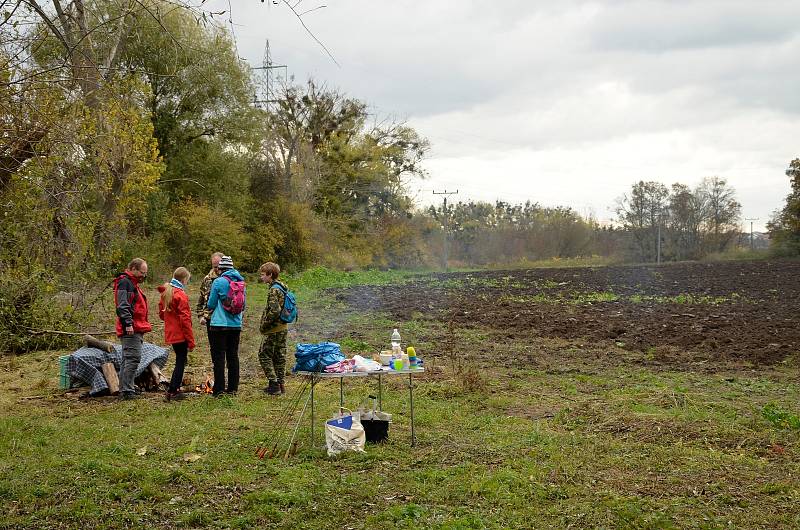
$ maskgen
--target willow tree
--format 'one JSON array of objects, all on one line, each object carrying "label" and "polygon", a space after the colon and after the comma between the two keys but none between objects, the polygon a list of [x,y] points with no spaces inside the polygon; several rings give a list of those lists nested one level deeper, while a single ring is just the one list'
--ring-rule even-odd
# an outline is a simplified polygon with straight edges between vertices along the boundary
[{"label": "willow tree", "polygon": [[[72,139],[65,139],[74,156],[63,156],[54,146],[63,146],[64,142],[45,144],[42,136],[33,151],[40,160],[49,157],[50,164],[39,164],[48,173],[42,176],[53,186],[55,195],[79,194],[88,207],[79,214],[82,228],[90,224],[92,233],[86,252],[105,254],[110,250],[110,243],[125,235],[126,221],[137,216],[142,207],[137,197],[151,191],[162,170],[147,107],[148,87],[142,81],[141,72],[133,72],[121,64],[126,43],[132,29],[144,18],[160,19],[165,6],[177,4],[172,2],[121,0],[72,0],[67,3],[57,0],[45,3],[34,0],[21,0],[5,22],[12,27],[28,29],[15,32],[14,39],[5,40],[14,51],[16,77],[10,81],[21,87],[31,79],[60,93],[58,105],[39,109],[40,113],[60,114],[66,121],[50,131],[75,130]],[[80,174],[79,183],[59,177],[76,172]],[[65,188],[58,189],[62,180]]]}]

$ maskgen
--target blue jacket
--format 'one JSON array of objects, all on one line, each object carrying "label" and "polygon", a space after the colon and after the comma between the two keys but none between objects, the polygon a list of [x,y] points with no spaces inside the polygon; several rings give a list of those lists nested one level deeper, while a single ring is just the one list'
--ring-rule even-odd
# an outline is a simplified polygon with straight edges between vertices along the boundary
[{"label": "blue jacket", "polygon": [[222,300],[226,297],[229,289],[229,281],[224,278],[229,277],[235,281],[244,281],[243,276],[235,269],[231,269],[226,271],[219,277],[213,281],[210,291],[207,306],[212,311],[210,323],[210,327],[236,328],[241,329],[242,323],[243,312],[238,314],[234,315],[225,310],[222,304]]}]

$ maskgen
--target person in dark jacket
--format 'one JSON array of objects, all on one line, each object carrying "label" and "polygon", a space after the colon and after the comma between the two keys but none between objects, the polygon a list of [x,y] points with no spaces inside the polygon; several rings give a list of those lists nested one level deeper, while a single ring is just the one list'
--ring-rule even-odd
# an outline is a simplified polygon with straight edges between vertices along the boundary
[{"label": "person in dark jacket", "polygon": [[185,292],[185,287],[188,283],[191,276],[190,272],[184,267],[178,267],[174,272],[171,281],[158,287],[161,294],[159,302],[159,318],[164,321],[164,327],[165,343],[172,345],[175,355],[175,366],[166,396],[167,401],[185,397],[179,391],[182,383],[188,352],[194,349],[195,345],[189,300]]},{"label": "person in dark jacket", "polygon": [[116,332],[122,343],[122,361],[120,371],[121,399],[133,399],[136,395],[134,382],[136,370],[140,361],[144,333],[150,332],[152,328],[148,320],[148,305],[146,296],[139,286],[140,282],[146,278],[148,270],[147,262],[140,258],[134,258],[129,264],[126,270],[117,277],[114,282],[114,294],[117,318],[116,327]]},{"label": "person in dark jacket", "polygon": [[[240,373],[238,352],[246,292],[244,288],[244,278],[233,266],[232,258],[224,255],[219,262],[218,268],[221,275],[213,281],[208,298],[207,307],[212,311],[209,328],[209,338],[214,374],[213,394],[218,397],[224,393],[235,394],[238,390]],[[234,283],[240,283],[242,288],[242,305],[238,312],[229,310],[226,306],[229,302],[227,294]],[[227,364],[228,379],[226,388],[225,369]]]}]

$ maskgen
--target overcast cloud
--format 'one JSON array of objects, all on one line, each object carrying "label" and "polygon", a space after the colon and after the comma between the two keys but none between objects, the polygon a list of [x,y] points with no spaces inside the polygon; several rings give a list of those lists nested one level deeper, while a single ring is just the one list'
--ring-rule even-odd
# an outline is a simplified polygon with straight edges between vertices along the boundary
[{"label": "overcast cloud", "polygon": [[[790,160],[800,156],[800,1],[720,1],[499,1],[325,0],[327,7],[305,14],[303,20],[335,57],[338,67],[309,35],[285,5],[253,0],[231,0],[231,18],[240,54],[254,66],[262,64],[265,40],[269,38],[274,64],[285,64],[298,83],[310,77],[368,103],[378,118],[389,117],[405,120],[431,141],[432,149],[426,164],[431,178],[410,186],[422,205],[434,200],[431,190],[460,190],[456,200],[501,200],[570,206],[603,220],[612,218],[614,201],[640,179],[695,185],[705,176],[724,176],[736,189],[746,217],[757,217],[756,230],[763,228],[772,211],[781,207],[790,187],[784,171]],[[211,0],[211,10],[228,9],[228,0]],[[301,0],[298,11],[311,9],[323,3]],[[230,28],[228,13],[219,18]]]}]

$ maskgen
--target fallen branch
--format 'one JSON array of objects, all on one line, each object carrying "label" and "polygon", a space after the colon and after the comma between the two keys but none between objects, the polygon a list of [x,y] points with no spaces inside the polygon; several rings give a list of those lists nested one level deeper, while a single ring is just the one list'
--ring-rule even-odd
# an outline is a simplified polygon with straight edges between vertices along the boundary
[{"label": "fallen branch", "polygon": [[90,335],[86,335],[84,338],[84,341],[87,346],[99,349],[104,351],[110,353],[114,351],[114,346],[112,343],[98,339]]},{"label": "fallen branch", "polygon": [[91,334],[92,335],[109,335],[113,334],[116,335],[116,331],[93,331],[71,332],[56,330],[45,330],[25,327],[26,330],[35,335],[47,334],[70,335],[74,336]]}]

